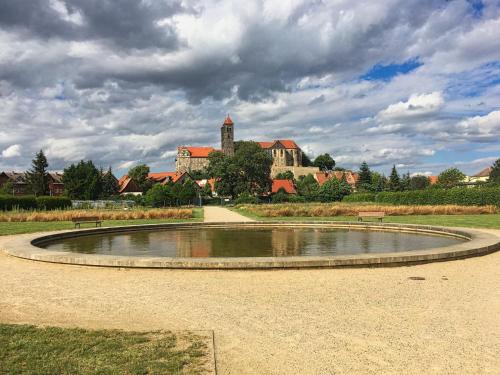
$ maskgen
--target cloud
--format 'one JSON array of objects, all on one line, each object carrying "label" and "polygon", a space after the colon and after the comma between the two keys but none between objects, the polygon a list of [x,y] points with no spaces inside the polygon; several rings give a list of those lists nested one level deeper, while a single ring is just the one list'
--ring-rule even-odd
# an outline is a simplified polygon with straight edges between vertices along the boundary
[{"label": "cloud", "polygon": [[[173,168],[177,145],[219,145],[219,125],[228,111],[236,122],[236,139],[264,139],[293,138],[312,155],[328,152],[345,167],[357,167],[362,159],[381,169],[400,163],[416,170],[438,169],[440,154],[460,152],[466,161],[498,156],[498,115],[500,99],[500,47],[500,7],[496,1],[485,1],[480,14],[465,0],[448,2],[395,0],[389,2],[247,1],[244,8],[239,2],[229,0],[149,1],[52,0],[40,1],[20,0],[0,3],[0,149],[5,151],[13,145],[22,145],[22,154],[2,159],[2,168],[27,168],[34,153],[41,148],[47,151],[51,168],[59,169],[82,158],[92,158],[99,165],[125,169],[132,163],[148,163],[155,170]],[[386,80],[368,80],[363,76],[375,67],[399,66],[409,61],[418,61],[420,67],[392,76]]]},{"label": "cloud", "polygon": [[12,145],[2,151],[2,157],[6,158],[10,158],[17,157],[21,155],[21,146],[18,144],[14,144],[16,145]]},{"label": "cloud", "polygon": [[405,102],[401,101],[395,104],[391,104],[385,109],[378,113],[377,118],[381,121],[400,121],[408,119],[422,118],[436,113],[444,106],[444,100],[442,94],[439,92],[435,92],[428,94],[414,94]]}]

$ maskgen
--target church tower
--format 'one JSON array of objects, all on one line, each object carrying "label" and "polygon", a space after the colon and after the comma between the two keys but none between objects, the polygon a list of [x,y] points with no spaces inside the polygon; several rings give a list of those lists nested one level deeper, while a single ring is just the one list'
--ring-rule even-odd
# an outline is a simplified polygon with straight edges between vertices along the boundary
[{"label": "church tower", "polygon": [[232,120],[228,115],[225,120],[221,128],[221,149],[224,155],[233,156],[234,154],[234,124]]}]

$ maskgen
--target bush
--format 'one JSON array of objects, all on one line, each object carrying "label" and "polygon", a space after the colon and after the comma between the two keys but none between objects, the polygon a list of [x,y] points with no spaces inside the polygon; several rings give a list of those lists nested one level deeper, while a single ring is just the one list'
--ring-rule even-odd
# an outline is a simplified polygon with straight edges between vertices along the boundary
[{"label": "bush", "polygon": [[72,205],[71,199],[67,197],[40,196],[36,198],[37,210],[47,210],[66,209],[71,207]]},{"label": "bush", "polygon": [[33,210],[37,209],[37,204],[35,196],[0,196],[0,210],[4,211],[8,211],[16,209],[29,210]]},{"label": "bush", "polygon": [[302,196],[298,195],[291,195],[289,196],[288,197],[288,201],[291,203],[302,203],[306,202],[306,198]]},{"label": "bush", "polygon": [[349,195],[345,196],[342,200],[342,202],[375,202],[375,201],[377,194],[373,193],[356,193]]},{"label": "bush", "polygon": [[490,205],[494,205],[500,208],[500,187],[491,188],[487,187],[473,188],[459,187],[450,189],[434,189],[418,190],[399,192],[383,192],[376,195],[375,202],[380,203],[386,203],[398,205],[456,205],[469,206],[473,205],[477,206]]},{"label": "bush", "polygon": [[272,203],[281,203],[288,202],[288,198],[289,198],[287,193],[280,191],[279,192],[273,195],[272,198]]},{"label": "bush", "polygon": [[258,197],[251,195],[247,193],[242,193],[235,199],[233,203],[237,205],[238,204],[256,204],[260,203]]}]

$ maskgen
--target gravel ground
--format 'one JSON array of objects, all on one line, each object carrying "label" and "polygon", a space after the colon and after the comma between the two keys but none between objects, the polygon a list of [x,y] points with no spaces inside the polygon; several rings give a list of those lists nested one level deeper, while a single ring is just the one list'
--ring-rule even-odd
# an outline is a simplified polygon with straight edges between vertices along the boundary
[{"label": "gravel ground", "polygon": [[[499,374],[500,363],[500,251],[483,257],[408,267],[363,269],[248,271],[131,270],[50,264],[17,259],[0,253],[0,322],[24,323],[92,328],[116,328],[132,330],[168,329],[173,330],[214,330],[219,374]],[[426,280],[410,280],[421,276]]]}]

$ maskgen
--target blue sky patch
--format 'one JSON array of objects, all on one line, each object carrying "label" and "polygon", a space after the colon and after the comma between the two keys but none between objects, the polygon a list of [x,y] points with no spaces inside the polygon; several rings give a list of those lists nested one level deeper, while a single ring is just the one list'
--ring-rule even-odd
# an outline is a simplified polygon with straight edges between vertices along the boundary
[{"label": "blue sky patch", "polygon": [[394,77],[401,74],[406,74],[414,70],[422,65],[418,58],[414,58],[405,62],[401,64],[393,64],[385,65],[377,64],[372,67],[369,71],[362,76],[361,75],[361,79],[366,80],[378,80],[389,81]]}]

